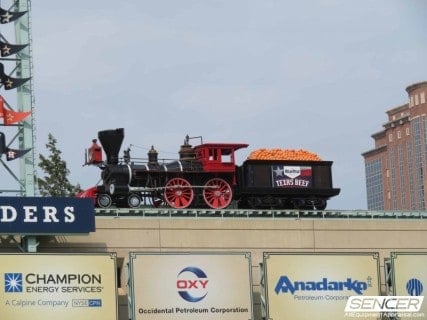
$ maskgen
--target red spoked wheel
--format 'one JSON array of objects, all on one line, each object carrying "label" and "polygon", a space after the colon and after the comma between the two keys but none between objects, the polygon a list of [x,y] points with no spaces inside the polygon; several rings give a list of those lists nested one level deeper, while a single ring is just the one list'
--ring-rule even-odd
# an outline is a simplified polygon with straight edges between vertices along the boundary
[{"label": "red spoked wheel", "polygon": [[186,208],[192,203],[194,197],[194,193],[191,185],[186,179],[180,178],[171,178],[167,183],[165,187],[164,194],[164,198],[167,204],[172,207],[177,209],[181,209]]},{"label": "red spoked wheel", "polygon": [[231,187],[228,182],[222,179],[218,178],[213,178],[208,181],[204,186],[203,195],[205,202],[208,206],[214,209],[222,209],[227,207],[231,203],[232,199],[232,191]]}]

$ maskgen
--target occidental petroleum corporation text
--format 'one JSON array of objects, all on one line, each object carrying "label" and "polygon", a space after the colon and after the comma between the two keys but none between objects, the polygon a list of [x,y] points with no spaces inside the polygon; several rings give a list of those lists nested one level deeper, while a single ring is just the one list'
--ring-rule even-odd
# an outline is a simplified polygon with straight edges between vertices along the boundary
[{"label": "occidental petroleum corporation text", "polygon": [[167,308],[144,308],[140,307],[137,312],[140,314],[231,314],[244,313],[248,313],[251,311],[247,308],[243,307],[221,307],[199,308],[194,307],[192,308],[173,307]]},{"label": "occidental petroleum corporation text", "polygon": [[44,274],[28,273],[23,278],[25,281],[23,291],[31,293],[32,292],[39,292],[37,293],[46,292],[79,293],[98,293],[103,291],[101,274],[73,274],[75,273],[67,274]]}]

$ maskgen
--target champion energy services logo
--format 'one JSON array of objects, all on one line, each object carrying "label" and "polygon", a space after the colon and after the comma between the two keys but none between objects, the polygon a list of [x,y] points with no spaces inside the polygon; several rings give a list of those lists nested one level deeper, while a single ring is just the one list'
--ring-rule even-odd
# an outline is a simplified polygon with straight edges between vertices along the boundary
[{"label": "champion energy services logo", "polygon": [[209,281],[204,271],[197,267],[190,266],[183,269],[178,273],[176,287],[177,285],[178,294],[185,300],[189,302],[196,302],[200,301],[205,298],[208,292],[207,287]]},{"label": "champion energy services logo", "polygon": [[13,293],[22,292],[23,290],[23,280],[22,273],[5,273],[4,276],[4,280],[5,286],[4,288],[5,292],[9,293]]}]

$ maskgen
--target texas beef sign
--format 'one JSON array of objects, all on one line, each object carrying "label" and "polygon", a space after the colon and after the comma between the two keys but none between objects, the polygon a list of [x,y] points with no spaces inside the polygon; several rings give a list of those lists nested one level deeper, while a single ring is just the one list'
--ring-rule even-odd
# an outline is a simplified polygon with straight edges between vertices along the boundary
[{"label": "texas beef sign", "polygon": [[82,234],[95,231],[94,205],[92,199],[74,198],[36,197],[0,197],[0,234],[6,234],[10,235],[15,234],[27,235],[50,234]]}]

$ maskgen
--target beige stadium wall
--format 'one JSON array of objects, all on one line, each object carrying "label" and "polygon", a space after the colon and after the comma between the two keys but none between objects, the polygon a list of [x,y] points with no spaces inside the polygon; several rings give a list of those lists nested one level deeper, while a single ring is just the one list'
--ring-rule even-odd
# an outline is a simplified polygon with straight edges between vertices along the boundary
[{"label": "beige stadium wall", "polygon": [[[41,253],[59,252],[63,253],[104,252],[116,252],[118,257],[119,287],[119,320],[128,319],[127,300],[127,267],[129,252],[166,252],[201,251],[205,252],[222,251],[246,251],[251,252],[255,319],[261,319],[260,290],[260,265],[264,252],[379,252],[381,265],[381,277],[382,291],[385,292],[384,258],[389,258],[392,251],[406,251],[427,252],[427,221],[420,219],[409,220],[395,219],[386,220],[374,219],[293,219],[253,218],[180,218],[96,217],[96,232],[86,235],[76,236],[38,237],[39,244],[37,250]],[[18,252],[19,237],[0,236],[0,248],[1,252]]]}]

